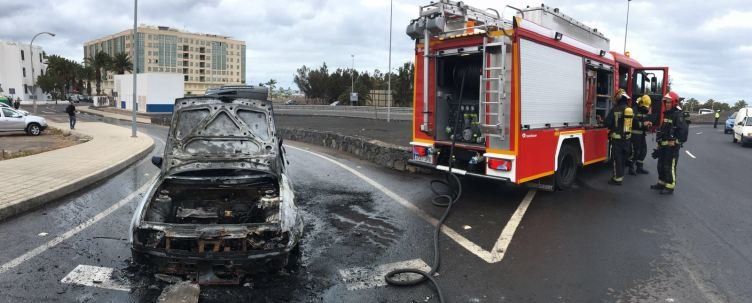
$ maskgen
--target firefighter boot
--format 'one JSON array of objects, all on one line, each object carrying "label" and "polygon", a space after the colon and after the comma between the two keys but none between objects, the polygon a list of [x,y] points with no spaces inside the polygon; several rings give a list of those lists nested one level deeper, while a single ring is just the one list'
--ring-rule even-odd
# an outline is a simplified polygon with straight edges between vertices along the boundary
[{"label": "firefighter boot", "polygon": [[634,163],[633,165],[633,162],[629,162],[628,165],[628,174],[631,175],[636,175]]},{"label": "firefighter boot", "polygon": [[618,186],[622,185],[622,181],[618,181],[613,179],[614,178],[610,178],[608,182],[608,184],[613,185],[618,185]]},{"label": "firefighter boot", "polygon": [[643,163],[637,162],[636,167],[636,172],[639,174],[649,174],[649,172],[643,168]]},{"label": "firefighter boot", "polygon": [[674,193],[674,189],[668,188],[663,188],[662,190],[661,188],[660,194],[663,195],[672,195]]},{"label": "firefighter boot", "polygon": [[657,190],[662,190],[666,187],[664,186],[666,185],[659,183],[653,185],[652,186],[651,184],[650,189]]}]

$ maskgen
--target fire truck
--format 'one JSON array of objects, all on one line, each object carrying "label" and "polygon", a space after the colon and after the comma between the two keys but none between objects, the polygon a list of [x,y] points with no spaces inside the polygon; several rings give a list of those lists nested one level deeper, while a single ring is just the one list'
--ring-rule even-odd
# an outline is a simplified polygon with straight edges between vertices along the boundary
[{"label": "fire truck", "polygon": [[[550,189],[565,189],[572,186],[580,167],[606,161],[609,153],[608,132],[603,122],[611,106],[614,93],[621,88],[634,100],[646,94],[652,99],[651,112],[661,113],[661,99],[669,90],[668,67],[645,67],[627,54],[610,51],[610,40],[596,29],[587,26],[553,8],[544,5],[520,9],[508,6],[500,12],[493,9],[478,9],[461,2],[441,0],[420,7],[418,18],[411,21],[406,30],[407,35],[415,40],[415,59],[411,165],[448,171],[451,163],[452,172],[461,175],[499,180],[519,184],[526,183]],[[504,18],[505,13],[512,13],[511,19]],[[449,155],[454,144],[453,160]]]}]

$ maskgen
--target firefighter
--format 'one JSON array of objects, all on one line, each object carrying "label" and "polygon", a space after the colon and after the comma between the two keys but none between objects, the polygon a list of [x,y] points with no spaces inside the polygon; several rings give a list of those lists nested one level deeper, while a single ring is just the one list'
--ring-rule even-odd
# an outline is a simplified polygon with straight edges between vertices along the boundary
[{"label": "firefighter", "polygon": [[676,183],[676,169],[680,147],[687,140],[688,132],[688,127],[684,120],[683,112],[678,104],[678,94],[671,92],[663,97],[664,115],[661,125],[656,136],[658,147],[653,156],[658,158],[658,171],[659,179],[657,184],[651,186],[650,188],[656,190],[660,190],[660,194],[668,195],[673,194]]},{"label": "firefighter", "polygon": [[611,148],[612,172],[612,176],[608,183],[612,185],[621,185],[623,181],[625,162],[629,152],[633,114],[633,109],[628,106],[629,97],[624,90],[620,89],[615,96],[614,100],[615,104],[606,117],[605,125],[609,130],[609,139]]},{"label": "firefighter", "polygon": [[627,162],[629,169],[628,171],[630,175],[643,174],[648,174],[649,172],[644,169],[643,165],[647,152],[646,134],[652,125],[649,114],[651,103],[651,98],[646,94],[636,100],[637,102],[633,105],[634,116],[631,134],[631,152],[629,161]]}]

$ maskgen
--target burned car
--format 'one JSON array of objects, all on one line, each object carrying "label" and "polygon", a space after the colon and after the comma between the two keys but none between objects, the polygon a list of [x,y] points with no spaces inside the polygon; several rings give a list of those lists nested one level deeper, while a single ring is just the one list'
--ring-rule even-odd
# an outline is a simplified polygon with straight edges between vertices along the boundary
[{"label": "burned car", "polygon": [[163,157],[153,157],[151,161],[161,169],[160,174],[135,211],[131,225],[131,243],[134,262],[148,265],[159,272],[180,275],[203,282],[222,281],[238,281],[244,274],[281,269],[295,256],[304,225],[294,201],[293,188],[286,174],[284,154],[281,143],[275,132],[271,104],[264,96],[253,99],[244,97],[235,91],[204,96],[177,99]]}]

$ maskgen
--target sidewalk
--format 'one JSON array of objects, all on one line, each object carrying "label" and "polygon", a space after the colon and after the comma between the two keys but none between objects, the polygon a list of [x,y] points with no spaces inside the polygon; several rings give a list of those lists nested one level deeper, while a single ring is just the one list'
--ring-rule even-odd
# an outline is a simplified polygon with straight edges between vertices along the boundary
[{"label": "sidewalk", "polygon": [[[150,137],[142,133],[136,138],[130,138],[130,129],[100,122],[79,122],[74,132],[93,138],[88,142],[65,148],[24,157],[1,161],[0,166],[3,182],[0,188],[0,220],[19,214],[76,191],[113,174],[141,159],[152,150],[154,143]],[[49,122],[50,126],[67,130],[68,124]]]},{"label": "sidewalk", "polygon": [[[81,112],[87,113],[113,119],[129,121],[132,121],[132,115],[127,115],[108,112],[99,110],[91,109],[87,107],[78,107],[75,109]],[[147,124],[151,124],[151,118],[142,117],[137,115],[137,122]]]}]

